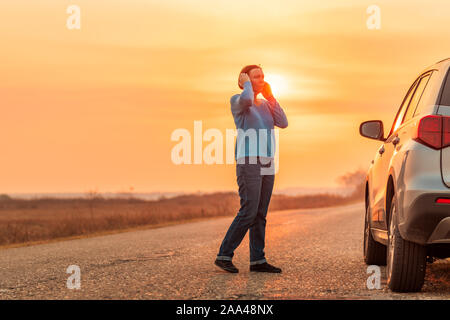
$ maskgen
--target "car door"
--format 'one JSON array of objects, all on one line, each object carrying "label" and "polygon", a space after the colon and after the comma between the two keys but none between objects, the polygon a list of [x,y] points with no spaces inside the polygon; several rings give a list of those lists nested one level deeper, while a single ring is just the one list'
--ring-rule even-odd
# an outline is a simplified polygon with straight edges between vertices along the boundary
[{"label": "car door", "polygon": [[413,83],[413,84],[408,91],[398,111],[386,140],[381,146],[376,154],[371,172],[370,180],[372,183],[372,195],[373,199],[372,204],[372,226],[385,229],[384,221],[385,213],[385,198],[388,179],[388,173],[390,161],[394,151],[394,146],[392,142],[396,136],[395,137],[396,131],[400,126],[410,102],[416,90],[420,77]]}]

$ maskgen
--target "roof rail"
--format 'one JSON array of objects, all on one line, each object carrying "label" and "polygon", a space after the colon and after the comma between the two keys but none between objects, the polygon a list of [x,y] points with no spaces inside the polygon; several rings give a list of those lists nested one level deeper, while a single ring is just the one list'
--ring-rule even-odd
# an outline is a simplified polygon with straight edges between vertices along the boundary
[{"label": "roof rail", "polygon": [[450,60],[450,58],[445,58],[447,59],[444,59],[440,61],[439,60],[436,64],[443,62],[447,60]]}]

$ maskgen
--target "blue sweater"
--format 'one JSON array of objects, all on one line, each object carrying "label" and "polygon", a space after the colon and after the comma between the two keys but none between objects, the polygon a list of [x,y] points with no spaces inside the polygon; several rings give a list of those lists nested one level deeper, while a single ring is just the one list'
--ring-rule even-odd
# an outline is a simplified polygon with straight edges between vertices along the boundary
[{"label": "blue sweater", "polygon": [[254,94],[251,82],[247,80],[244,84],[244,89],[241,94],[233,95],[230,100],[231,106],[231,110],[238,133],[235,148],[235,160],[244,157],[254,157],[256,156],[273,158],[275,149],[275,139],[273,132],[274,126],[282,128],[286,128],[288,124],[287,118],[283,110],[275,98],[272,97],[267,100],[262,99],[262,103],[258,106],[254,104]]}]

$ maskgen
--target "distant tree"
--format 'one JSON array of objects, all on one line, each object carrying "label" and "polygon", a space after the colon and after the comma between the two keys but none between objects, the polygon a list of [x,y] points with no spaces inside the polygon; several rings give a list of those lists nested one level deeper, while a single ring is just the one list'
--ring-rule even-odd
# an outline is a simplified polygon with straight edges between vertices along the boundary
[{"label": "distant tree", "polygon": [[346,187],[350,187],[354,189],[350,197],[362,197],[364,196],[365,186],[365,180],[367,172],[367,171],[360,168],[356,170],[351,172],[347,172],[347,173],[337,178],[337,182]]},{"label": "distant tree", "polygon": [[0,201],[12,200],[12,199],[9,195],[5,194],[0,194]]}]

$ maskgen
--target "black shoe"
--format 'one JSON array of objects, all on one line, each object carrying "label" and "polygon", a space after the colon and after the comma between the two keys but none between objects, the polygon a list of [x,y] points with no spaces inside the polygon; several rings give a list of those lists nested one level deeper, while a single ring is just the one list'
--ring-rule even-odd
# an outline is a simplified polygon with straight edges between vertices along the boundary
[{"label": "black shoe", "polygon": [[264,263],[252,265],[250,265],[250,271],[259,272],[280,273],[283,271],[281,269],[271,265],[266,262],[264,262]]},{"label": "black shoe", "polygon": [[224,270],[229,272],[232,273],[238,273],[239,270],[235,267],[231,261],[225,260],[220,260],[216,259],[215,262],[215,264]]}]

